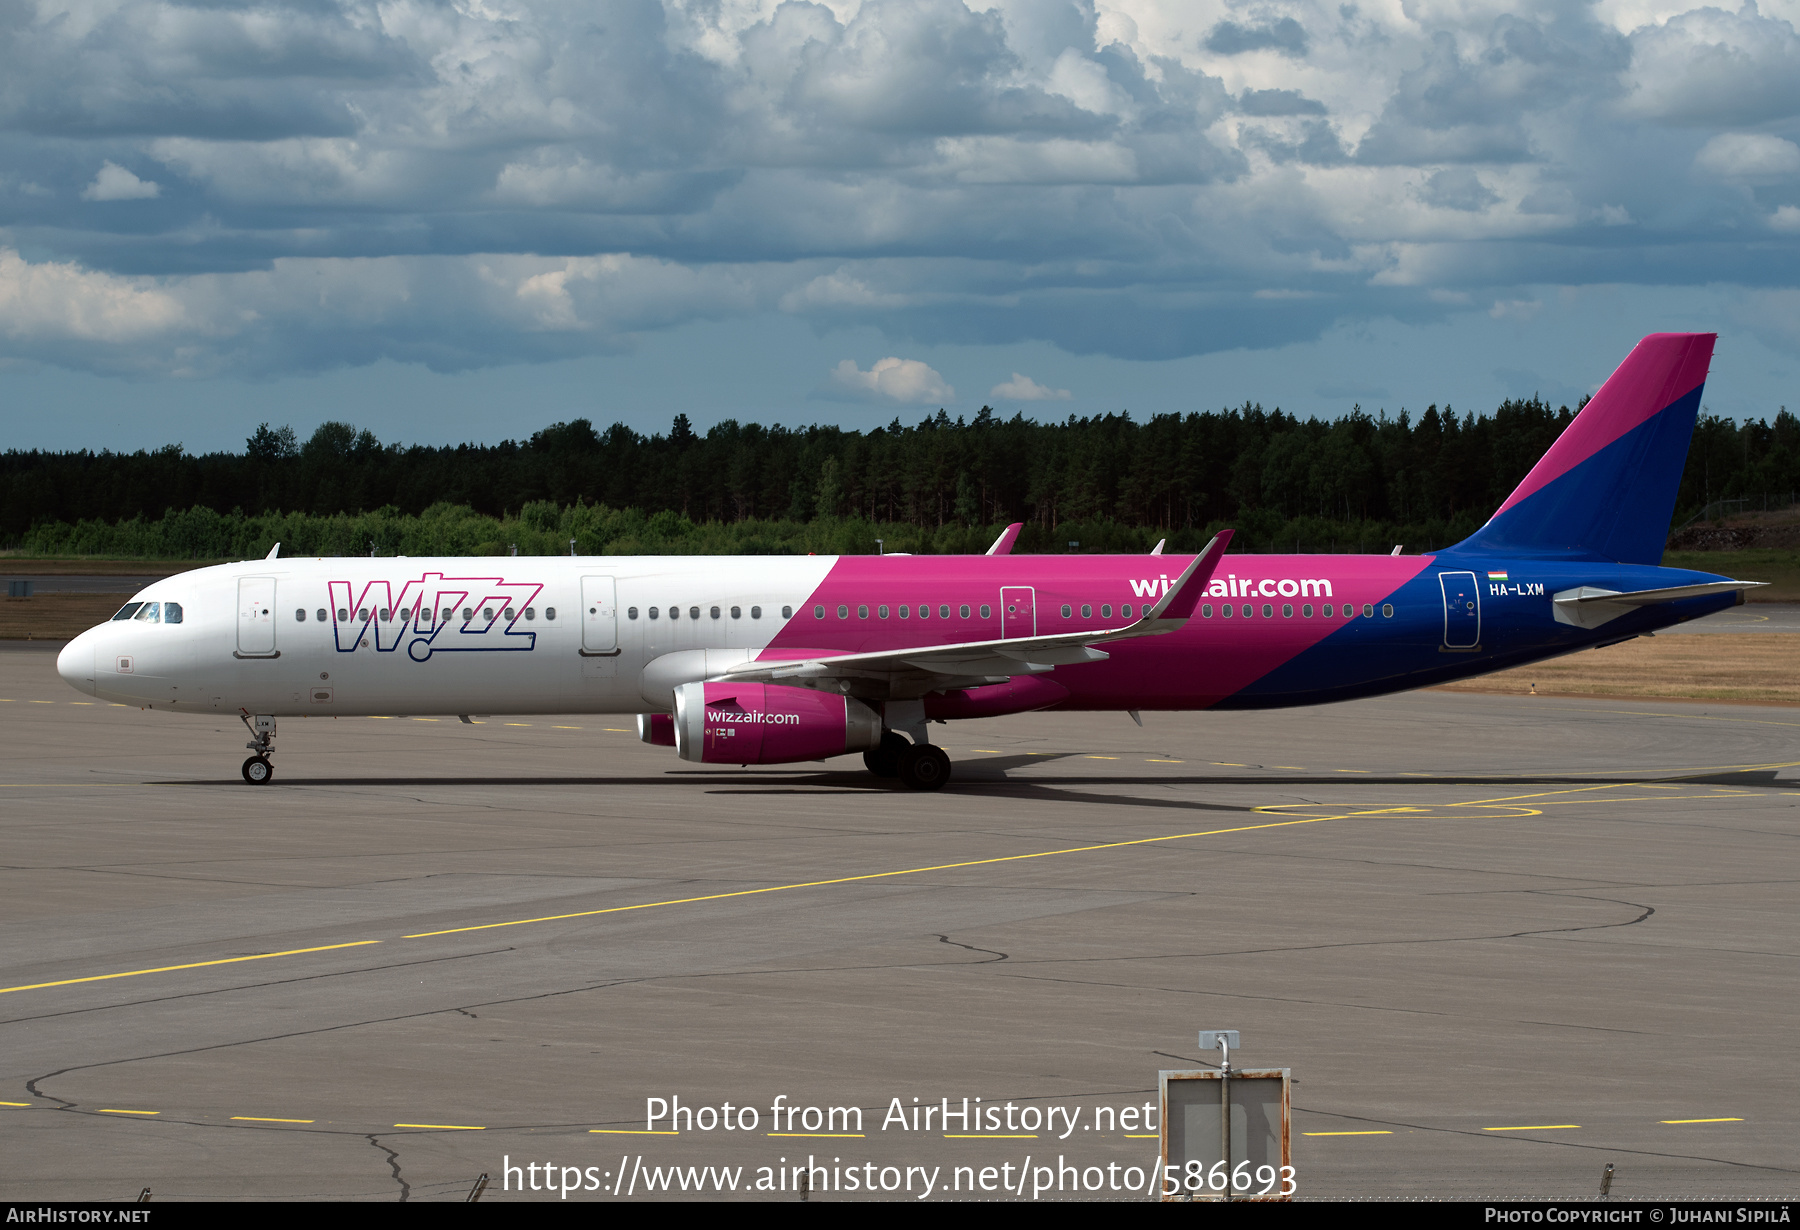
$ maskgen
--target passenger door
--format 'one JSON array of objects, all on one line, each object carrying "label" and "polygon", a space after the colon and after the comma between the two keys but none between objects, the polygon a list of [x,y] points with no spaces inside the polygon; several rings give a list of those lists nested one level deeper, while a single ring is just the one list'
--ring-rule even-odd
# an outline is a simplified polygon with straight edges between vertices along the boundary
[{"label": "passenger door", "polygon": [[589,576],[581,578],[582,600],[580,615],[582,633],[580,654],[584,661],[584,675],[591,677],[610,677],[613,673],[614,661],[619,655],[615,578],[610,576]]},{"label": "passenger door", "polygon": [[1439,575],[1445,610],[1444,647],[1448,649],[1474,649],[1479,647],[1481,626],[1479,595],[1475,574],[1471,572],[1444,572]]},{"label": "passenger door", "polygon": [[1034,593],[1033,587],[1002,587],[1000,591],[1002,622],[1002,640],[1036,636]]},{"label": "passenger door", "polygon": [[241,658],[271,658],[279,656],[276,644],[275,619],[275,578],[248,577],[239,579],[237,646],[237,656]]}]

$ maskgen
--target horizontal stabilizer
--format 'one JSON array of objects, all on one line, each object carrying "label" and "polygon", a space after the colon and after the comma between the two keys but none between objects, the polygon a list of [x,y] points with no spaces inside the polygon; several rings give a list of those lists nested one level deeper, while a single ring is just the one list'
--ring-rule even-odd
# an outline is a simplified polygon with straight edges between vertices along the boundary
[{"label": "horizontal stabilizer", "polygon": [[1622,592],[1587,585],[1553,594],[1553,616],[1560,623],[1586,628],[1596,628],[1638,607],[1761,587],[1769,583],[1732,580],[1672,587]]}]

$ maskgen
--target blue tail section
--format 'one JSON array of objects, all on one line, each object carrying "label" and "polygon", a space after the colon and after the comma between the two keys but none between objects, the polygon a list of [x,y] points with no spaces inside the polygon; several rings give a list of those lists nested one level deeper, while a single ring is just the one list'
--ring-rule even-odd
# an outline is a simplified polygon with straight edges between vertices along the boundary
[{"label": "blue tail section", "polygon": [[1650,565],[1660,564],[1715,339],[1713,334],[1660,334],[1644,338],[1485,526],[1451,551],[1501,556],[1601,560]]}]

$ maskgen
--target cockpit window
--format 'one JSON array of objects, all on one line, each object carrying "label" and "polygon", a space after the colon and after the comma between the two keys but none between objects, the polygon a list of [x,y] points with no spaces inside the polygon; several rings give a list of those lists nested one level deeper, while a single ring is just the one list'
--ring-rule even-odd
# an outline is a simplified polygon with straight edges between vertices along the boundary
[{"label": "cockpit window", "polygon": [[183,620],[183,612],[181,604],[172,602],[163,603],[163,622],[169,624],[180,624]]},{"label": "cockpit window", "polygon": [[113,621],[123,621],[131,619],[140,607],[145,604],[135,602],[125,604],[113,618]]},{"label": "cockpit window", "polygon": [[134,617],[134,621],[155,623],[160,621],[160,603],[154,602],[145,602],[139,609]]}]

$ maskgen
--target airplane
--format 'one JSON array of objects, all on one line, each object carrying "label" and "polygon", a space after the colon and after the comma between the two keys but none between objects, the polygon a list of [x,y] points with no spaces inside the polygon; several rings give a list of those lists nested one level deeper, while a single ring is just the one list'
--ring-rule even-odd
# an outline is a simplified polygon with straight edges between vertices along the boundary
[{"label": "airplane", "polygon": [[1014,525],[983,556],[280,558],[216,565],[160,580],[60,651],[58,673],[81,693],[169,713],[236,714],[251,733],[243,780],[268,785],[278,718],[373,715],[636,714],[639,737],[691,762],[740,765],[797,763],[862,752],[868,770],[915,790],[938,790],[951,776],[949,757],[929,740],[929,724],[1046,710],[1127,711],[1229,709],[1313,705],[1424,687],[1633,638],[1740,603],[1757,583],[1659,565],[1716,335],[1663,333],[1643,338],[1479,532],[1454,546],[1425,555],[1227,555],[1228,530],[1195,555],[1013,556]]}]

